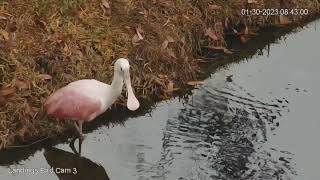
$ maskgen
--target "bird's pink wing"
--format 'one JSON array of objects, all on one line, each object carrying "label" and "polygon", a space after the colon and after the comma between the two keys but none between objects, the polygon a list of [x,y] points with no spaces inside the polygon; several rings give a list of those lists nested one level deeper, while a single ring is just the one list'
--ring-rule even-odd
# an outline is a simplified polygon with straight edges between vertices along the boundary
[{"label": "bird's pink wing", "polygon": [[71,89],[69,89],[65,87],[59,90],[50,96],[45,103],[45,105],[48,114],[58,118],[65,119],[77,120],[86,121],[90,121],[94,119],[96,115],[98,115],[101,109],[101,105],[100,101],[84,95],[79,92],[79,91]]}]

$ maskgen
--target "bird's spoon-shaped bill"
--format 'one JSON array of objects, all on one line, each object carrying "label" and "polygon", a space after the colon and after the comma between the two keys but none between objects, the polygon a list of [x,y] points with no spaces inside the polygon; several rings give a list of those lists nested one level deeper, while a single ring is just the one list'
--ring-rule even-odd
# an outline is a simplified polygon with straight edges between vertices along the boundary
[{"label": "bird's spoon-shaped bill", "polygon": [[140,105],[139,101],[137,99],[133,93],[131,89],[131,92],[128,92],[128,95],[127,106],[129,110],[134,111],[138,109]]},{"label": "bird's spoon-shaped bill", "polygon": [[140,105],[139,101],[138,101],[133,92],[133,90],[131,84],[130,76],[129,72],[125,72],[124,77],[124,79],[127,91],[128,97],[127,102],[127,106],[129,110],[134,111],[138,109]]}]

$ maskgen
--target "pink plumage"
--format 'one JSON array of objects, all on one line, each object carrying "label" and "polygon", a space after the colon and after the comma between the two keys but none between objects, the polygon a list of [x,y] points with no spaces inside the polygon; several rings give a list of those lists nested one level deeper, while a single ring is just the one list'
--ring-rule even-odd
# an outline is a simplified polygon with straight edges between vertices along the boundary
[{"label": "pink plumage", "polygon": [[91,98],[78,92],[78,91],[74,90],[71,88],[66,88],[66,87],[59,90],[50,96],[46,102],[45,105],[46,106],[48,115],[51,115],[58,118],[63,119],[67,119],[81,121],[90,121],[94,119],[96,114],[101,110],[101,103],[97,100]]}]

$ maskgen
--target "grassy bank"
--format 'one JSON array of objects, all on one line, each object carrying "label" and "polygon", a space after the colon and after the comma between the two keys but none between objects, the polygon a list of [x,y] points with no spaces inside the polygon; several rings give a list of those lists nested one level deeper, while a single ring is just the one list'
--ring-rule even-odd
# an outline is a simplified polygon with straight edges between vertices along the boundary
[{"label": "grassy bank", "polygon": [[[293,1],[279,0],[259,0],[255,1],[241,0],[226,1],[220,0],[205,0],[201,1],[191,0],[180,1],[166,0],[145,1],[141,0],[114,0],[97,2],[82,0],[65,1],[47,0],[1,0],[0,5],[0,149],[44,137],[51,136],[67,131],[72,126],[63,121],[59,121],[49,118],[44,114],[42,106],[44,100],[50,93],[72,81],[85,78],[92,78],[109,83],[113,74],[113,61],[120,57],[129,57],[132,68],[131,73],[134,89],[140,99],[154,96],[165,99],[170,96],[171,91],[177,88],[182,87],[188,82],[196,79],[200,72],[199,65],[204,60],[201,50],[205,48],[215,52],[220,55],[234,53],[226,46],[225,35],[237,37],[242,43],[246,43],[258,30],[267,26],[285,26],[289,23],[298,23],[304,21],[304,18],[316,15],[320,10],[320,2],[316,0]],[[245,8],[309,9],[308,16],[291,15],[285,16],[241,16],[240,11]],[[123,100],[119,100],[118,104],[122,104]]]}]

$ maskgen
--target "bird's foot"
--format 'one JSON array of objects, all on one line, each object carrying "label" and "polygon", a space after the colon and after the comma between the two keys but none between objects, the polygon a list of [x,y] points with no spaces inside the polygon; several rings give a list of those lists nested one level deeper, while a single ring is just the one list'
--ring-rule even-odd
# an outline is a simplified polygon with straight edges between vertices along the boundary
[{"label": "bird's foot", "polygon": [[74,137],[71,141],[69,145],[69,146],[75,154],[79,154],[79,153],[76,149],[74,145],[75,142],[77,138],[78,137]]}]

